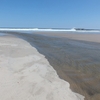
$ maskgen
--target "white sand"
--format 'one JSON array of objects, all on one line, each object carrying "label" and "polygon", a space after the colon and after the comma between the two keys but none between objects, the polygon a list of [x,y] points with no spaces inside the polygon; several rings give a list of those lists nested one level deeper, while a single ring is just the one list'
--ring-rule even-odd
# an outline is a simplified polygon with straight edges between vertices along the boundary
[{"label": "white sand", "polygon": [[59,78],[56,72],[43,55],[39,54],[38,51],[27,42],[23,40],[17,38],[11,37],[7,37],[7,36],[5,37],[0,37],[0,100],[84,100],[84,98],[83,96],[78,94],[71,91],[69,87],[70,87],[69,83]]}]

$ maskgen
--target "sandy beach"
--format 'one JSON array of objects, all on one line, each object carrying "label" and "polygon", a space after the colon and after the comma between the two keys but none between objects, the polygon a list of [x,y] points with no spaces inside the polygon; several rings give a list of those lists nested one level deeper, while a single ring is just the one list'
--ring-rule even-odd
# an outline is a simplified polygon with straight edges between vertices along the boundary
[{"label": "sandy beach", "polygon": [[[91,41],[89,40],[91,36],[90,32],[89,34],[83,34],[84,38],[83,38],[84,40],[78,40],[78,34],[75,33],[74,35],[73,34],[71,34],[71,37],[67,37],[68,34],[58,32],[58,33],[52,33],[50,32],[46,34],[46,32],[31,32],[27,34],[27,32],[24,34],[24,32],[6,32],[8,35],[13,35],[16,36],[28,42],[32,47],[35,47],[38,50],[39,53],[43,54],[45,57],[49,62],[51,66],[57,71],[57,73],[61,79],[63,79],[70,83],[71,90],[82,95],[85,96],[85,100],[99,100],[100,97],[100,69],[99,66],[100,66],[100,44],[99,41],[96,41],[96,38],[94,36],[93,41]],[[75,37],[75,34],[77,38],[71,39],[72,37]],[[89,37],[88,40],[85,40],[87,38],[87,35]],[[98,35],[98,37],[100,36],[99,34],[96,34],[96,36]],[[65,34],[66,36],[62,35],[62,34]]]},{"label": "sandy beach", "polygon": [[48,36],[62,37],[69,38],[71,39],[84,41],[95,42],[100,43],[100,33],[99,35],[100,32],[58,32],[60,31],[56,32],[47,32],[43,31],[45,32],[33,32],[37,34],[42,34]]},{"label": "sandy beach", "polygon": [[59,78],[59,77],[56,72],[45,57],[45,56],[39,53],[36,49],[37,48],[32,47],[29,43],[24,40],[11,36],[4,36],[0,37],[0,100],[84,100],[84,97],[81,95],[72,91],[70,88],[70,84],[67,82]]}]

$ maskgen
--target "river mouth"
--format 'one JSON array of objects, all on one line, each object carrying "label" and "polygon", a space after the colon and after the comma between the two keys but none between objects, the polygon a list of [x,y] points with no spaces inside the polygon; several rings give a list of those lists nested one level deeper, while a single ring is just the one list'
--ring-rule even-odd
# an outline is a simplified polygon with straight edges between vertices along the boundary
[{"label": "river mouth", "polygon": [[17,32],[16,32],[9,33],[17,36],[27,41],[33,46],[35,46],[38,51],[42,54],[45,55],[46,59],[48,59],[49,62],[54,68],[57,72],[60,77],[61,78],[67,81],[71,84],[71,88],[72,90],[81,94],[85,96],[85,100],[99,100],[100,96],[100,43],[95,43],[83,41],[69,39],[67,38],[60,37],[46,36],[38,34],[21,34]]}]

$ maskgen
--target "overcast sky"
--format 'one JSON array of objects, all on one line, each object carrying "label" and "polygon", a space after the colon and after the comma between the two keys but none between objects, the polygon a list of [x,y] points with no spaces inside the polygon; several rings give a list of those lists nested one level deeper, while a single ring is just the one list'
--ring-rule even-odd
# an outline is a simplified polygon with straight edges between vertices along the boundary
[{"label": "overcast sky", "polygon": [[70,28],[74,27],[89,28],[100,28],[100,0],[0,0],[0,27],[31,27],[48,28]]}]

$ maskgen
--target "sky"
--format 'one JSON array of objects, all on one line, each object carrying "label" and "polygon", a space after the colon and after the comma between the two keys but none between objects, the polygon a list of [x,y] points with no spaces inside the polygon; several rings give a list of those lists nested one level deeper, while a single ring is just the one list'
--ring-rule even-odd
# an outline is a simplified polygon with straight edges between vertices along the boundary
[{"label": "sky", "polygon": [[100,29],[100,0],[0,0],[0,27],[26,27],[43,28],[71,28],[75,27],[82,28],[93,28]]}]

